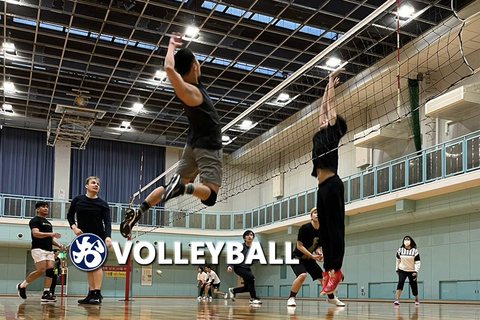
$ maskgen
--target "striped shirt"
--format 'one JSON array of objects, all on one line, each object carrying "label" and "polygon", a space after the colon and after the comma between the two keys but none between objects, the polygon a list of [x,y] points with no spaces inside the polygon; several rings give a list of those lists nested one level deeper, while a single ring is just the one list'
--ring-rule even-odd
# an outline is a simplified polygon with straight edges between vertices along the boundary
[{"label": "striped shirt", "polygon": [[420,268],[420,257],[417,249],[415,248],[408,249],[401,247],[397,250],[396,257],[396,271],[400,270],[408,272],[418,272]]}]

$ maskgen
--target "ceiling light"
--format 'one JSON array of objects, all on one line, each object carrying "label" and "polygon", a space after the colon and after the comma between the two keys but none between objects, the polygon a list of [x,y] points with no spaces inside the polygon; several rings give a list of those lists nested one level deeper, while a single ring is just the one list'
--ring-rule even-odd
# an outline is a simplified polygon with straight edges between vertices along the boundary
[{"label": "ceiling light", "polygon": [[124,131],[129,130],[131,129],[130,122],[126,121],[122,121],[122,124],[120,125],[120,129],[123,129]]},{"label": "ceiling light", "polygon": [[198,28],[194,26],[188,26],[185,32],[185,35],[188,37],[193,38],[197,36],[199,32],[199,28]]},{"label": "ceiling light", "polygon": [[247,131],[251,129],[257,125],[257,123],[254,123],[250,120],[243,120],[243,121],[239,126],[240,129],[244,131]]},{"label": "ceiling light", "polygon": [[328,67],[332,67],[331,68],[337,67],[341,64],[341,60],[340,59],[335,57],[333,57],[329,58],[326,62],[326,66]]},{"label": "ceiling light", "polygon": [[288,101],[290,97],[289,94],[285,93],[281,93],[281,95],[280,93],[277,99],[278,102],[283,102]]},{"label": "ceiling light", "polygon": [[10,54],[16,54],[16,49],[14,43],[10,42],[4,42],[3,44],[3,48],[4,52],[6,52]]},{"label": "ceiling light", "polygon": [[137,102],[133,104],[132,111],[136,112],[140,112],[143,109],[144,105],[142,103],[138,102]]},{"label": "ceiling light", "polygon": [[415,9],[410,5],[404,5],[401,7],[400,8],[398,12],[398,15],[403,18],[408,18],[412,17],[415,12]]},{"label": "ceiling light", "polygon": [[161,81],[165,80],[165,79],[167,76],[166,72],[163,70],[158,70],[155,75],[154,78],[155,81]]},{"label": "ceiling light", "polygon": [[13,113],[13,109],[11,104],[4,103],[2,106],[2,110],[6,113]]},{"label": "ceiling light", "polygon": [[15,91],[15,86],[13,82],[9,81],[5,81],[3,87],[5,91]]}]

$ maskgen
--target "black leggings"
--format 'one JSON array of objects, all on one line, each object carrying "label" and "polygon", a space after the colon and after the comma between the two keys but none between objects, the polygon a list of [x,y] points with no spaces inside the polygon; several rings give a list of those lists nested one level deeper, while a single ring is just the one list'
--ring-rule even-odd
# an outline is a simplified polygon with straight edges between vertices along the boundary
[{"label": "black leggings", "polygon": [[251,299],[259,299],[256,295],[255,286],[255,278],[250,268],[236,267],[234,267],[234,272],[244,280],[244,286],[242,287],[237,287],[233,289],[233,293],[236,294],[238,293],[249,292],[250,294]]},{"label": "black leggings", "polygon": [[413,272],[408,272],[400,270],[398,271],[399,281],[397,286],[397,290],[403,290],[405,281],[407,277],[408,277],[413,296],[418,296],[418,292],[417,275],[413,276]]},{"label": "black leggings", "polygon": [[317,206],[318,218],[320,226],[321,241],[324,259],[324,271],[334,270],[338,270],[342,267],[345,250],[345,215],[344,192],[344,185],[337,174],[318,185],[317,196]]}]

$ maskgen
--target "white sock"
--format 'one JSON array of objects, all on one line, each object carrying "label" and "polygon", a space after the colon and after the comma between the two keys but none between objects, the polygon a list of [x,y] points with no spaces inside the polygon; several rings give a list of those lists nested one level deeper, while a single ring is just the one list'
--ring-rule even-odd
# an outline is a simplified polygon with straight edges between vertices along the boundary
[{"label": "white sock", "polygon": [[27,287],[29,283],[25,280],[20,284],[20,287],[25,288]]}]

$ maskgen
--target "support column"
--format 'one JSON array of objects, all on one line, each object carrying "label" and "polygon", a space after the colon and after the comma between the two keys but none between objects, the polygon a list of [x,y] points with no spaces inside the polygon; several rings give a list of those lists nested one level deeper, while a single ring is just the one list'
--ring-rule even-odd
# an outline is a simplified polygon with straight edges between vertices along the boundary
[{"label": "support column", "polygon": [[71,143],[67,141],[57,141],[55,148],[55,156],[54,179],[54,189],[53,198],[56,199],[68,200],[70,179],[71,153]]}]

